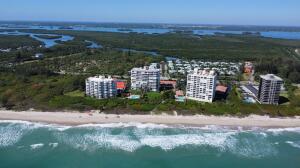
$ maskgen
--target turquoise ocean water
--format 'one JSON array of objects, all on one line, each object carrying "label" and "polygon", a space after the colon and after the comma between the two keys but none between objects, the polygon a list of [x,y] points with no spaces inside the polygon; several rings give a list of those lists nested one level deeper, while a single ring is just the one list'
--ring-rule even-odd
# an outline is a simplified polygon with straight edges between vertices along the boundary
[{"label": "turquoise ocean water", "polygon": [[194,127],[180,126],[171,126],[151,124],[130,123],[128,124],[109,124],[72,126],[63,126],[17,121],[0,121],[0,168],[116,168],[198,168],[202,167],[207,168],[256,168],[260,167],[267,168],[300,168],[300,128],[271,129],[253,128],[234,128],[215,126]]}]

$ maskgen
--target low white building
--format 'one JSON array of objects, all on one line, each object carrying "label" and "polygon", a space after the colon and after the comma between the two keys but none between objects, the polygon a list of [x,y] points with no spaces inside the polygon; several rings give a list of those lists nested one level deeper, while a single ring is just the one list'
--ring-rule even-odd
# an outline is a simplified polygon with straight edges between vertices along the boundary
[{"label": "low white building", "polygon": [[192,73],[188,74],[187,79],[186,98],[188,99],[205,102],[213,102],[213,101],[215,94],[216,87],[217,75],[215,71],[207,69],[203,70],[195,69],[194,70]]},{"label": "low white building", "polygon": [[40,53],[36,53],[34,57],[37,59],[43,59],[44,58],[44,54]]},{"label": "low white building", "polygon": [[107,78],[104,76],[97,76],[95,77],[91,77],[87,79],[86,80],[86,95],[99,99],[104,99],[114,97],[117,95],[117,91],[116,82],[113,78],[109,77]]},{"label": "low white building", "polygon": [[160,81],[160,69],[155,68],[152,66],[153,67],[148,67],[146,66],[142,68],[133,68],[131,71],[131,89],[136,90],[141,89],[145,89],[147,90],[156,92],[159,91]]}]

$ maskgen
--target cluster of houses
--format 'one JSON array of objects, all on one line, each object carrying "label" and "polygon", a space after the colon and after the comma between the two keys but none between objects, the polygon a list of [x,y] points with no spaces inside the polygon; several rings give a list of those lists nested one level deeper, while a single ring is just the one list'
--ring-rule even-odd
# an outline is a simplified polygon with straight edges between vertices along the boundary
[{"label": "cluster of houses", "polygon": [[11,48],[5,49],[0,48],[0,52],[7,52],[7,53],[11,51]]},{"label": "cluster of houses", "polygon": [[0,52],[7,53],[8,53],[12,51],[17,51],[22,50],[31,51],[35,49],[36,48],[43,48],[43,45],[39,45],[38,47],[32,46],[22,46],[15,48],[0,48]]},{"label": "cluster of houses", "polygon": [[208,68],[215,71],[220,75],[227,75],[229,76],[238,74],[240,72],[240,68],[242,64],[243,63],[225,62],[219,62],[195,61],[196,60],[189,61],[184,61],[180,59],[175,59],[177,60],[170,60],[167,62],[168,68],[168,72],[171,74],[187,74],[192,73],[193,69],[197,69],[196,68],[200,69],[204,69]]}]

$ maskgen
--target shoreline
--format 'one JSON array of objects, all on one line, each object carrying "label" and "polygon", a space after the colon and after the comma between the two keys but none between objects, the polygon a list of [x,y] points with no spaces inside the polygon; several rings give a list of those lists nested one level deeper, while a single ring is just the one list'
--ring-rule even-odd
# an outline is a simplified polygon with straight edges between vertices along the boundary
[{"label": "shoreline", "polygon": [[0,110],[0,120],[14,120],[44,123],[54,124],[75,126],[87,124],[100,124],[123,123],[151,123],[155,124],[176,125],[200,126],[213,125],[235,127],[254,127],[275,128],[279,128],[300,127],[300,117],[288,118],[271,118],[267,116],[263,116],[253,115],[246,117],[242,118],[225,116],[206,116],[202,115],[190,116],[181,116],[159,115],[131,115],[123,114],[125,115],[107,114],[86,113],[72,112],[40,112],[26,111],[18,112],[6,110]]}]

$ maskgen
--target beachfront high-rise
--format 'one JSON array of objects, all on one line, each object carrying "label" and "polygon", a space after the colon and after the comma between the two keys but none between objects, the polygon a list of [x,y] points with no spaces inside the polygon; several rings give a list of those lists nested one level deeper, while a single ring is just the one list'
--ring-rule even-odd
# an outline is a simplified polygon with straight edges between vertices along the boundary
[{"label": "beachfront high-rise", "polygon": [[148,67],[146,66],[142,68],[133,68],[131,71],[131,89],[136,90],[140,89],[144,89],[149,91],[153,91],[155,92],[159,91],[160,81],[160,70],[154,67]]},{"label": "beachfront high-rise", "polygon": [[203,70],[200,70],[196,68],[192,73],[188,74],[187,79],[186,98],[188,99],[205,102],[213,102],[213,101],[215,94],[216,87],[217,75],[215,71],[207,69]]},{"label": "beachfront high-rise", "polygon": [[281,91],[281,87],[283,84],[283,80],[279,77],[272,74],[268,74],[266,75],[261,75],[260,78],[260,83],[257,97],[258,101],[262,104],[269,104],[278,105],[279,101],[280,91]]},{"label": "beachfront high-rise", "polygon": [[91,77],[87,79],[86,80],[86,95],[99,99],[104,99],[114,97],[118,94],[117,93],[116,81],[110,77],[106,78],[105,76],[94,76],[96,77]]}]

